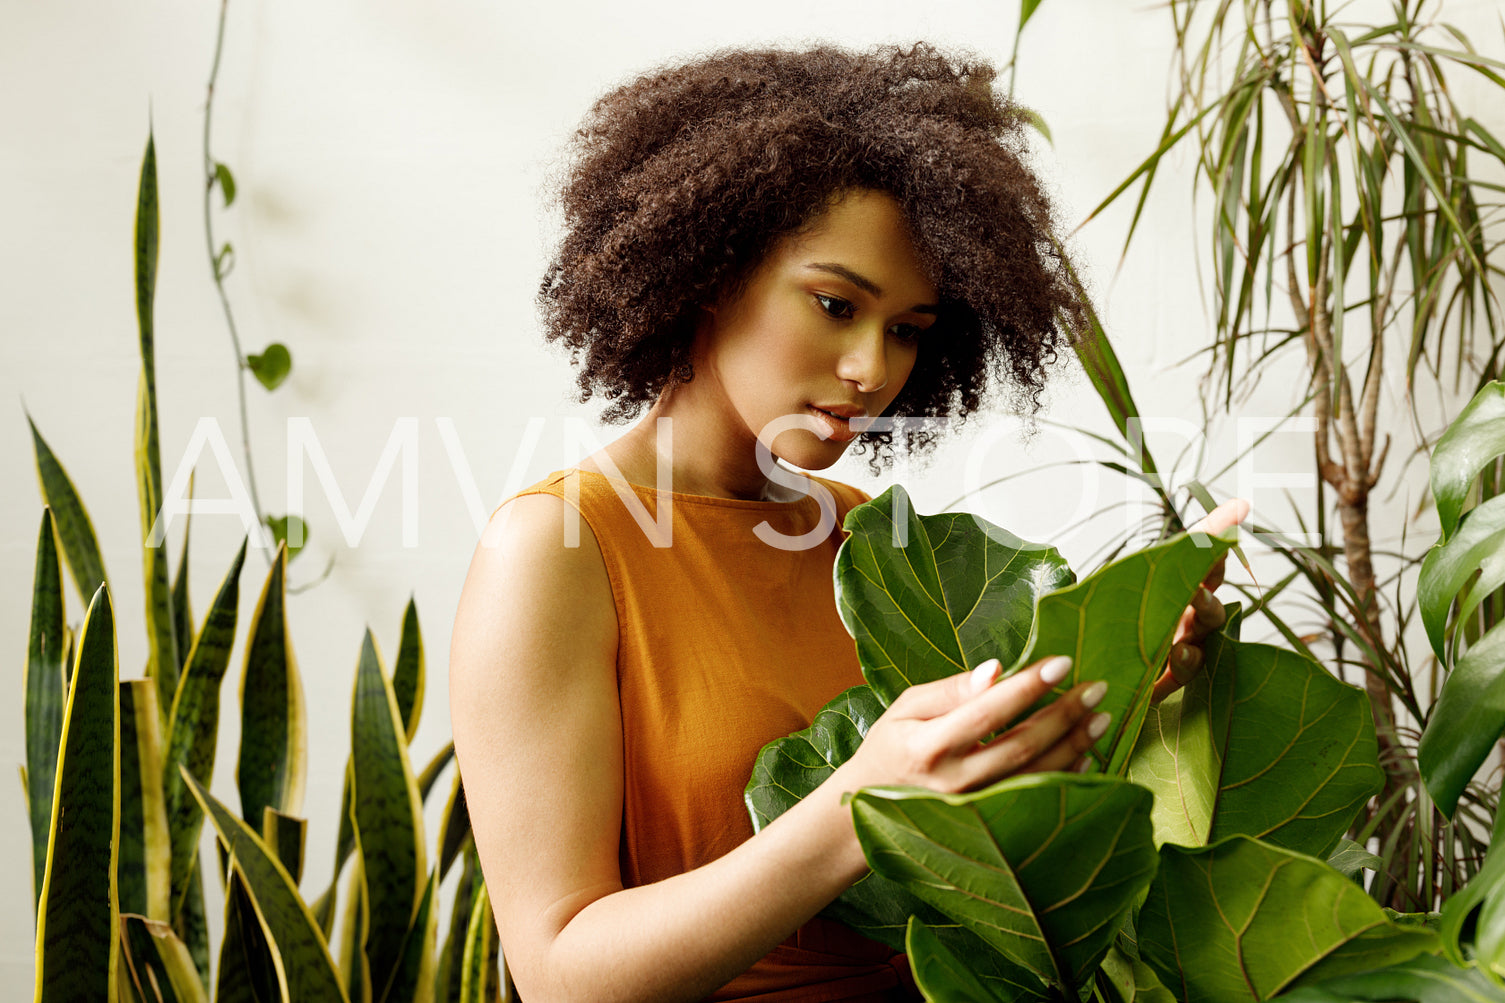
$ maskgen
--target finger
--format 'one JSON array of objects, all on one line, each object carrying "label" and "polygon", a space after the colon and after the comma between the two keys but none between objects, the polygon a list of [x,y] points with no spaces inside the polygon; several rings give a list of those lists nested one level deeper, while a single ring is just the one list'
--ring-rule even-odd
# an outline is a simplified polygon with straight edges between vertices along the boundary
[{"label": "finger", "polygon": [[1184,685],[1189,682],[1201,671],[1204,660],[1203,650],[1195,644],[1182,643],[1173,646],[1168,660],[1167,669],[1176,680],[1178,685]]},{"label": "finger", "polygon": [[902,717],[924,720],[942,716],[975,697],[993,683],[1002,667],[997,659],[989,659],[969,671],[959,672],[941,679],[912,686],[902,692],[894,702],[893,710]]},{"label": "finger", "polygon": [[1222,626],[1226,621],[1226,612],[1222,604],[1206,586],[1200,586],[1193,596],[1189,607],[1193,614],[1193,621],[1190,626],[1192,637],[1201,638]]},{"label": "finger", "polygon": [[1172,672],[1167,667],[1153,685],[1151,697],[1151,703],[1158,703],[1180,688],[1182,684],[1177,680]]},{"label": "finger", "polygon": [[[1107,689],[1107,683],[1099,681],[1081,684],[1000,736],[972,752],[963,761],[964,775],[968,786],[978,786],[1017,772],[1057,744],[1069,733],[1081,730],[1078,726],[1090,716],[1090,711],[1100,703]],[[1108,719],[1102,718],[1097,726],[1096,736],[1086,734],[1085,750],[1106,728]]]},{"label": "finger", "polygon": [[954,753],[965,753],[987,737],[1000,731],[1044,697],[1067,676],[1073,663],[1069,657],[1057,656],[1042,660],[986,689],[971,700],[957,707],[939,719],[945,732],[944,742]]},{"label": "finger", "polygon": [[1081,763],[1091,748],[1106,731],[1112,719],[1104,713],[1086,715],[1063,739],[1016,772],[1055,772],[1072,771]]},{"label": "finger", "polygon": [[1191,527],[1188,531],[1218,534],[1231,527],[1240,523],[1248,516],[1251,509],[1250,502],[1240,497],[1221,503]]}]

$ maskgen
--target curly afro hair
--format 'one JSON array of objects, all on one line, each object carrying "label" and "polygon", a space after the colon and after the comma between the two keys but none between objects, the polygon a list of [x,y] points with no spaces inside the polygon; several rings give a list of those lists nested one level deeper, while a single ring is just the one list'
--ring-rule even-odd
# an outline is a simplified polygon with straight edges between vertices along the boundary
[{"label": "curly afro hair", "polygon": [[[576,135],[572,165],[561,187],[566,232],[541,284],[540,300],[547,339],[565,344],[578,370],[579,399],[607,398],[606,421],[624,421],[639,414],[667,388],[692,379],[691,348],[698,308],[733,293],[776,241],[805,227],[846,189],[887,191],[899,203],[941,299],[941,317],[922,341],[915,368],[889,414],[962,419],[979,408],[990,387],[1012,387],[1015,399],[1035,410],[1056,350],[1085,331],[1086,306],[1054,228],[1050,202],[1026,162],[1025,113],[992,91],[993,67],[950,57],[921,44],[857,54],[826,46],[797,51],[726,51],[644,76],[601,97]],[[874,464],[891,453],[890,433],[868,433]],[[923,426],[908,433],[909,448],[924,451],[935,437]]]}]

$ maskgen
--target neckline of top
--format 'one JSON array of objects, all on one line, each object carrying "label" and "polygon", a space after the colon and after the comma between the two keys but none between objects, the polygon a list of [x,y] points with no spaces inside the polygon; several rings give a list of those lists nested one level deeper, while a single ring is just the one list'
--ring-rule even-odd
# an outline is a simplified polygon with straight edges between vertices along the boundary
[{"label": "neckline of top", "polygon": [[[819,505],[819,500],[811,493],[790,501],[727,498],[670,491],[665,493],[676,503],[685,503],[755,510],[791,510]],[[550,480],[574,474],[588,475],[612,485],[625,485],[644,497],[656,497],[659,493],[656,488],[643,485],[597,471],[577,467],[556,471],[550,475]],[[832,490],[823,480],[808,474],[791,471],[799,476],[806,477],[814,484],[826,486],[827,491]]]}]

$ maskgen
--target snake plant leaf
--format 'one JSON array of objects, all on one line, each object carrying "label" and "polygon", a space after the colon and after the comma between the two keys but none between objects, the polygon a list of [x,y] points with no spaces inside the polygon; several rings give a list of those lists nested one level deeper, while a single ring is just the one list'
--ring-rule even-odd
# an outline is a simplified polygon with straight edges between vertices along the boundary
[{"label": "snake plant leaf", "polygon": [[442,882],[455,860],[463,853],[467,846],[473,845],[469,815],[460,775],[456,771],[441,821],[438,838],[439,859],[438,874]]},{"label": "snake plant leaf", "polygon": [[371,923],[364,944],[374,996],[386,988],[401,960],[404,941],[423,893],[427,872],[421,803],[407,753],[405,733],[391,685],[384,673],[371,631],[365,631],[356,674],[352,720],[352,799],[356,841],[361,856]]},{"label": "snake plant leaf", "polygon": [[52,803],[65,697],[63,660],[65,615],[61,575],[51,509],[44,507],[39,532],[35,565],[27,661],[25,668],[25,720],[27,760],[24,773],[33,849],[33,908],[37,905],[44,882]]},{"label": "snake plant leaf", "polygon": [[227,849],[236,873],[241,876],[261,927],[266,931],[283,984],[284,1000],[311,1001],[348,1001],[319,927],[299,896],[296,884],[255,832],[212,796],[195,778],[183,771],[183,778]]},{"label": "snake plant leaf", "polygon": [[404,941],[398,963],[385,990],[380,995],[380,1003],[427,1003],[432,1000],[432,984],[434,975],[438,909],[435,899],[439,878],[436,871],[425,884],[425,889]]},{"label": "snake plant leaf", "polygon": [[208,927],[202,883],[202,870],[199,857],[195,854],[186,893],[175,909],[173,924],[175,932],[186,948],[198,972],[200,981],[205,993],[209,992],[210,966],[210,952]]},{"label": "snake plant leaf", "polygon": [[217,1003],[281,1003],[282,995],[271,948],[259,923],[243,878],[232,871],[226,890],[224,927],[215,997]]},{"label": "snake plant leaf", "polygon": [[344,984],[351,1003],[372,1003],[369,967],[362,945],[365,941],[369,924],[365,881],[360,862],[358,858],[353,865],[349,897],[346,904],[339,949],[339,967],[344,977]]},{"label": "snake plant leaf", "polygon": [[972,964],[956,955],[937,934],[916,917],[911,917],[908,924],[904,947],[916,984],[928,1003],[1049,1003],[1051,998],[1037,979],[1021,969],[1014,981],[988,981],[976,973]]},{"label": "snake plant leaf", "polygon": [[452,739],[446,743],[431,759],[417,776],[417,784],[421,801],[425,803],[434,785],[444,769],[454,759],[454,747]]},{"label": "snake plant leaf", "polygon": [[[183,539],[176,571],[172,577],[171,585],[172,603],[179,675],[180,680],[194,641],[193,618],[191,609],[188,564],[190,516],[185,514],[183,521]],[[191,472],[186,495],[190,500],[193,496],[194,478]]]},{"label": "snake plant leaf", "polygon": [[269,807],[263,810],[262,839],[289,873],[295,884],[300,881],[303,869],[307,824],[307,820],[279,812]]},{"label": "snake plant leaf", "polygon": [[1434,653],[1445,665],[1447,658],[1444,641],[1449,612],[1464,587],[1468,585],[1468,595],[1460,604],[1457,621],[1465,620],[1483,598],[1494,592],[1505,580],[1505,496],[1496,496],[1471,510],[1447,540],[1433,547],[1423,560],[1417,583],[1417,603]]},{"label": "snake plant leaf", "polygon": [[187,791],[181,779],[180,766],[206,783],[212,781],[218,738],[219,708],[222,683],[229,665],[238,616],[239,581],[246,553],[245,539],[222,582],[190,649],[168,717],[168,740],[162,781],[170,829],[171,851],[171,890],[174,913],[186,894],[192,871],[196,868],[202,813],[196,800]]},{"label": "snake plant leaf", "polygon": [[468,924],[479,875],[478,859],[473,845],[462,854],[463,864],[452,904],[445,942],[439,953],[434,984],[433,1003],[457,1003],[460,995],[461,977]]},{"label": "snake plant leaf", "polygon": [[1437,933],[1423,926],[1393,921],[1359,887],[1318,859],[1266,844],[1246,836],[1235,836],[1207,847],[1185,848],[1166,843],[1160,850],[1160,867],[1137,919],[1138,946],[1142,957],[1183,1003],[1229,1003],[1269,999],[1289,989],[1406,960],[1441,947]]},{"label": "snake plant leaf", "polygon": [[142,916],[121,913],[122,952],[125,970],[137,997],[141,1000],[164,1003],[209,1003],[207,993],[199,978],[198,971],[187,947],[175,934],[170,924]]},{"label": "snake plant leaf", "polygon": [[306,714],[302,686],[291,644],[285,610],[286,548],[279,546],[252,619],[240,689],[242,713],[240,746],[236,774],[244,820],[259,827],[265,807],[292,814],[300,814],[306,775]]},{"label": "snake plant leaf", "polygon": [[116,854],[120,824],[120,762],[119,681],[112,605],[107,586],[101,585],[90,603],[77,644],[76,664],[64,714],[52,808],[47,865],[38,906],[34,998],[39,1003],[115,999],[119,953]]},{"label": "snake plant leaf", "polygon": [[1128,781],[1105,775],[1037,774],[1010,778],[983,790],[962,794],[941,794],[914,788],[860,789],[851,799],[855,829],[870,866],[967,928],[1008,959],[1068,995],[1085,988],[1155,872],[1156,857],[1150,820],[1151,794]]},{"label": "snake plant leaf", "polygon": [[[1239,641],[1221,632],[1208,635],[1204,645],[1204,670],[1193,681],[1154,709],[1130,763],[1129,777],[1155,793],[1156,841],[1197,847],[1236,834],[1253,836],[1279,846],[1320,857],[1332,852],[1354,816],[1383,783],[1372,716],[1365,691],[1337,680],[1315,661],[1283,648]],[[1235,606],[1228,617],[1236,632],[1239,615]]]},{"label": "snake plant leaf", "polygon": [[1485,761],[1505,727],[1505,629],[1497,627],[1485,634],[1455,663],[1433,707],[1418,747],[1418,765],[1429,794],[1440,811],[1451,819],[1465,787]]},{"label": "snake plant leaf", "polygon": [[165,533],[153,534],[162,506],[162,485],[155,368],[154,301],[158,260],[160,226],[154,138],[150,130],[140,170],[136,216],[134,266],[136,307],[142,368],[138,386],[135,455],[142,539],[148,541],[143,547],[143,575],[148,648],[146,676],[157,681],[160,710],[169,709],[176,690],[179,664],[169,573],[169,561]]},{"label": "snake plant leaf", "polygon": [[1443,957],[1423,954],[1393,966],[1333,979],[1314,985],[1299,988],[1278,997],[1283,1003],[1357,1003],[1361,1001],[1413,1001],[1417,1003],[1505,1003],[1505,990],[1494,984],[1479,968],[1461,968]]},{"label": "snake plant leaf", "polygon": [[1495,381],[1484,386],[1461,412],[1439,439],[1432,453],[1430,478],[1444,541],[1448,540],[1457,528],[1470,487],[1482,469],[1505,451],[1505,382]]},{"label": "snake plant leaf", "polygon": [[425,662],[421,631],[415,602],[411,597],[404,613],[397,657],[394,667],[392,685],[399,712],[399,718],[404,724],[406,741],[411,742],[417,730],[421,716],[425,689]]},{"label": "snake plant leaf", "polygon": [[81,600],[86,606],[107,578],[95,532],[89,515],[69,476],[28,415],[27,419],[31,431],[41,490],[45,502],[52,512],[59,543]]},{"label": "snake plant leaf", "polygon": [[849,511],[844,526],[850,535],[840,548],[835,565],[837,602],[841,618],[854,638],[865,678],[886,707],[908,686],[943,678],[992,658],[1012,664],[1029,636],[1035,601],[1045,593],[1073,581],[1065,562],[1053,548],[1030,544],[979,518],[961,513],[921,516],[915,513],[905,490],[896,484],[876,498]]},{"label": "snake plant leaf", "polygon": [[170,897],[171,846],[163,788],[163,743],[155,682],[139,678],[119,684],[121,746],[120,751],[121,812],[118,857],[118,898],[121,911],[164,922],[170,920]]},{"label": "snake plant leaf", "polygon": [[459,1003],[487,1003],[496,998],[499,989],[496,962],[499,947],[496,927],[487,889],[477,871],[477,884],[472,896],[472,904],[466,927],[460,982]]}]

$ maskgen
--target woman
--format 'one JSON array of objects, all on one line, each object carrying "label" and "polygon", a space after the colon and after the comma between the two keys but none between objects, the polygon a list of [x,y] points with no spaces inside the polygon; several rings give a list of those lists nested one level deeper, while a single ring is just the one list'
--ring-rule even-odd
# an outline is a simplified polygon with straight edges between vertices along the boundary
[{"label": "woman", "polygon": [[[964,417],[979,407],[991,379],[1033,403],[1057,346],[1080,332],[1083,312],[1052,237],[1049,205],[1022,159],[1021,115],[990,92],[991,70],[920,47],[855,55],[833,50],[725,53],[639,79],[601,99],[578,137],[577,159],[562,191],[567,231],[541,292],[549,337],[567,344],[580,368],[581,396],[606,395],[609,418],[642,420],[575,470],[558,473],[498,509],[470,568],[455,626],[451,666],[452,720],[476,841],[509,965],[525,1001],[907,999],[905,959],[815,915],[866,870],[842,795],[863,786],[898,783],[965,791],[1020,772],[1071,769],[1109,722],[1093,712],[1104,685],[1081,684],[987,744],[1065,676],[1067,661],[1050,658],[995,685],[998,662],[908,691],[874,724],[858,752],[805,800],[754,836],[740,797],[759,747],[807,724],[823,704],[862,677],[835,610],[830,574],[844,513],[864,497],[853,488],[789,472],[828,468],[855,439],[878,465],[897,447],[927,449],[934,429],[862,433],[876,416]],[[1221,608],[1205,589],[1187,615],[1160,693],[1198,668],[1197,639],[1221,621]],[[667,472],[673,492],[655,493]]]}]

